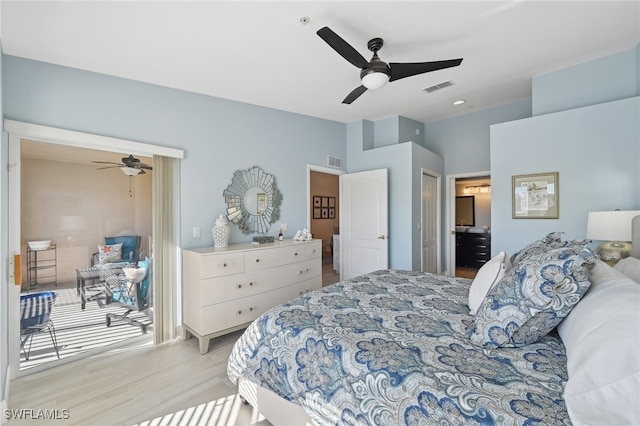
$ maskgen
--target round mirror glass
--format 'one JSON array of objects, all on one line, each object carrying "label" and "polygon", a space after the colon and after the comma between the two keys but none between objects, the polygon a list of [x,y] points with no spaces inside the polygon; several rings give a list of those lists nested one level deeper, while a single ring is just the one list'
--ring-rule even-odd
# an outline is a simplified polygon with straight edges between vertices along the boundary
[{"label": "round mirror glass", "polygon": [[244,234],[255,233],[267,233],[271,224],[279,220],[279,209],[282,196],[276,185],[275,178],[258,167],[254,167],[248,170],[239,170],[235,172],[231,183],[223,193],[227,206],[227,216],[229,221],[237,225]]}]

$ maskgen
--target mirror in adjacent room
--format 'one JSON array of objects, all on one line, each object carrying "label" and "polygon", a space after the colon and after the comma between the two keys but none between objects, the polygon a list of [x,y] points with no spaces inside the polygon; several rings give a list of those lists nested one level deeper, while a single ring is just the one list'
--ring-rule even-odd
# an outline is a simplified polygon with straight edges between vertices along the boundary
[{"label": "mirror in adjacent room", "polygon": [[276,184],[275,177],[255,166],[247,170],[238,170],[234,173],[231,184],[223,192],[227,206],[227,217],[229,221],[237,225],[244,234],[255,233],[267,233],[271,225],[279,219],[279,210],[282,196]]},{"label": "mirror in adjacent room", "polygon": [[475,226],[475,196],[456,196],[456,226]]}]

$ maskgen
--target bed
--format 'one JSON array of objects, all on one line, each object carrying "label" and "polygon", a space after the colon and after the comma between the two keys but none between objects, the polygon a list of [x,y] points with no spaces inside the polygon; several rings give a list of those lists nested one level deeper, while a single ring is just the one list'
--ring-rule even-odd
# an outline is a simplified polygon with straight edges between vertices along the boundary
[{"label": "bed", "polygon": [[532,243],[510,257],[499,252],[473,280],[410,271],[388,270],[377,271],[315,291],[272,308],[250,325],[234,346],[228,362],[228,376],[238,387],[240,395],[274,424],[362,425],[431,424],[632,424],[640,422],[640,366],[640,313],[640,284],[627,276],[640,265],[623,262],[622,272],[599,261],[584,241],[562,241],[557,232]]}]

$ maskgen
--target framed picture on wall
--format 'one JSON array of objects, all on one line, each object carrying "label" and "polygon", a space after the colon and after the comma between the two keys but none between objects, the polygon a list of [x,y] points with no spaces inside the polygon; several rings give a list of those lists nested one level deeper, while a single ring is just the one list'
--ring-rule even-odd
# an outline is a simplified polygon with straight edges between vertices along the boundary
[{"label": "framed picture on wall", "polygon": [[329,197],[328,204],[329,202],[328,207],[331,208],[335,208],[336,204],[336,197]]},{"label": "framed picture on wall", "polygon": [[313,207],[321,207],[321,197],[319,196],[313,196]]},{"label": "framed picture on wall", "polygon": [[329,207],[328,214],[328,218],[331,219],[335,219],[335,208]]},{"label": "framed picture on wall", "polygon": [[314,207],[313,210],[313,219],[321,219],[321,208],[317,207]]},{"label": "framed picture on wall", "polygon": [[322,197],[321,198],[321,207],[325,208],[329,207],[329,197],[324,196]]},{"label": "framed picture on wall", "polygon": [[512,176],[512,217],[515,219],[555,219],[559,218],[559,176],[558,172],[551,172],[549,173],[543,173]]}]

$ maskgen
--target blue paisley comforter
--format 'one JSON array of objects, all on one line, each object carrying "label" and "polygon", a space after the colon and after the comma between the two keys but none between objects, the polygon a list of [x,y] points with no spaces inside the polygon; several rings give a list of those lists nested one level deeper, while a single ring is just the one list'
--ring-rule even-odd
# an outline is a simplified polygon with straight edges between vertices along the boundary
[{"label": "blue paisley comforter", "polygon": [[502,425],[571,424],[561,395],[567,378],[565,348],[558,337],[547,336],[537,343],[518,348],[483,349],[470,343],[468,337],[473,318],[467,308],[470,280],[408,271],[382,270],[339,283],[274,307],[252,323],[235,345],[228,362],[228,375],[235,384],[241,376],[303,407],[319,425],[351,425],[498,424]]}]

